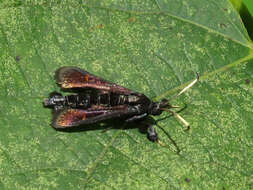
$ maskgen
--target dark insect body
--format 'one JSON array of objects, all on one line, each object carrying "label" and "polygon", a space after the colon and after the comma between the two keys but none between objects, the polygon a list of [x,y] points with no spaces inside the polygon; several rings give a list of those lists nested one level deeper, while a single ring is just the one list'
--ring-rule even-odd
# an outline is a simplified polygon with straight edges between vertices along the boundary
[{"label": "dark insect body", "polygon": [[[169,100],[165,99],[159,102],[154,102],[143,94],[134,91],[107,81],[88,72],[79,68],[73,67],[62,67],[57,70],[55,76],[55,80],[63,89],[78,90],[78,93],[66,96],[62,96],[60,93],[52,92],[49,98],[44,100],[44,106],[52,108],[54,116],[52,124],[54,128],[66,128],[95,123],[109,119],[118,118],[122,118],[126,122],[141,121],[149,115],[159,115],[164,111],[168,111],[172,113],[186,125],[190,125],[186,121],[177,114],[169,109],[174,107],[169,104]],[[153,125],[149,125],[147,130],[148,138],[153,142],[158,141],[158,136]],[[176,97],[178,96],[197,82],[198,78],[181,91]]]}]

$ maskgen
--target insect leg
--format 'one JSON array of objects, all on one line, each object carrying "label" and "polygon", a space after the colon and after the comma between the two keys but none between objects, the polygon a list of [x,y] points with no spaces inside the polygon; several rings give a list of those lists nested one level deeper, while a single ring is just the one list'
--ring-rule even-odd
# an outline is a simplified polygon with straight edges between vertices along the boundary
[{"label": "insect leg", "polygon": [[190,128],[190,124],[182,117],[177,113],[171,110],[166,110],[171,113],[179,120],[189,129]]},{"label": "insect leg", "polygon": [[149,140],[153,142],[157,142],[158,140],[158,135],[153,125],[149,124],[148,128],[147,129],[147,136]]},{"label": "insect leg", "polygon": [[153,142],[157,142],[159,144],[164,147],[166,145],[164,143],[159,140],[158,135],[153,125],[149,124],[147,131],[147,135],[149,140]]}]

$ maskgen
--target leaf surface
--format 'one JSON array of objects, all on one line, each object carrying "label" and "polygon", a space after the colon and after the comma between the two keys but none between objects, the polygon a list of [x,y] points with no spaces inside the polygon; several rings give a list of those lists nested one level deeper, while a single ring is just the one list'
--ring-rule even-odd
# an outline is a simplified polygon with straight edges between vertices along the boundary
[{"label": "leaf surface", "polygon": [[[246,31],[238,15],[229,2],[225,0],[218,1],[206,0],[178,1],[174,0],[138,1],[16,1],[1,1],[0,18],[0,78],[0,124],[1,128],[0,139],[0,187],[7,189],[30,189],[40,187],[44,189],[193,189],[252,189],[252,133],[252,115],[253,85],[252,46]],[[57,68],[68,65],[77,66],[106,79],[126,87],[143,93],[157,101],[164,97],[170,97],[189,82],[195,78],[195,71],[200,74],[202,80],[190,90],[171,103],[188,107],[180,113],[191,125],[191,130],[187,133],[181,123],[166,113],[156,119],[166,118],[158,122],[157,130],[161,141],[165,143],[165,147],[152,143],[137,129],[113,129],[102,133],[99,124],[92,130],[71,133],[55,131],[51,126],[51,111],[42,107],[42,101],[54,90],[60,91],[53,78],[54,72]],[[115,128],[130,128],[117,122],[108,124]]]}]

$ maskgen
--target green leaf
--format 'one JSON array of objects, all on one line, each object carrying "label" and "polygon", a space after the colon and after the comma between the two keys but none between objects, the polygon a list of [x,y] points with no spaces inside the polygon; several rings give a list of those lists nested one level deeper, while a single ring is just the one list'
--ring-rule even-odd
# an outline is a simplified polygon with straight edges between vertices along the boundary
[{"label": "green leaf", "polygon": [[253,18],[251,12],[250,14],[250,9],[249,2],[246,1],[248,0],[230,0],[230,1],[234,7],[238,12],[239,13],[242,20],[248,33],[251,38],[251,41],[253,38]]},{"label": "green leaf", "polygon": [[245,5],[248,9],[252,17],[253,17],[253,2],[249,0],[243,0],[243,1]]},{"label": "green leaf", "polygon": [[[7,189],[164,189],[252,189],[253,155],[252,151],[253,117],[252,105],[253,95],[253,65],[252,45],[239,16],[227,0],[218,1],[208,0],[177,1],[173,0],[141,1],[26,1],[6,1],[0,2],[0,79],[0,128],[0,189]],[[113,121],[107,125],[116,128],[102,133],[99,124],[93,127],[97,130],[88,130],[71,133],[56,131],[50,126],[52,116],[50,110],[43,108],[42,101],[53,91],[60,91],[53,78],[55,69],[68,65],[77,66],[113,82],[145,94],[157,101],[164,97],[170,97],[195,78],[195,71],[201,75],[200,82],[187,92],[171,103],[188,107],[179,113],[191,124],[191,129],[187,132],[182,124],[166,113],[154,119],[160,119],[157,128],[160,139],[166,146],[151,142],[136,128],[122,130],[130,127]]]}]

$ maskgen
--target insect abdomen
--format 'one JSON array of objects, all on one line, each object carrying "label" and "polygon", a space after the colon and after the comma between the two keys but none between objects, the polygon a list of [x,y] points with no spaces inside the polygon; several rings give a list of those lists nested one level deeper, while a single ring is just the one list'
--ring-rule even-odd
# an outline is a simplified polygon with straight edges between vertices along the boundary
[{"label": "insect abdomen", "polygon": [[91,98],[91,104],[97,105],[101,105],[104,106],[109,107],[121,105],[127,104],[127,97],[126,95],[122,95],[113,93],[101,93],[103,94],[92,95]]},{"label": "insect abdomen", "polygon": [[83,109],[88,108],[91,106],[90,98],[91,99],[89,94],[83,94],[85,95],[80,94],[82,95],[73,95],[65,96],[65,105],[68,107],[75,108],[79,108]]}]

